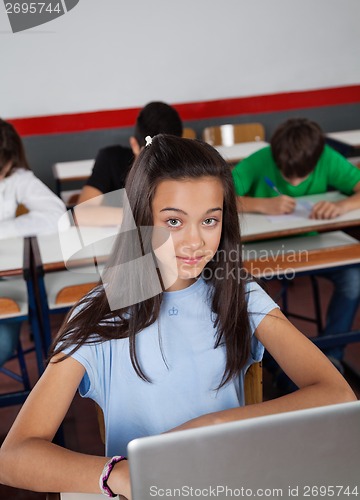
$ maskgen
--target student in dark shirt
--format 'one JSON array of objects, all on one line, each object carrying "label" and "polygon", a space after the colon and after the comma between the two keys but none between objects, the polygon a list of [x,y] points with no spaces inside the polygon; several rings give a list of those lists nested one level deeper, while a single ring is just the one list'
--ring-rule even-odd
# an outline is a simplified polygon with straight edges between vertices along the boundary
[{"label": "student in dark shirt", "polygon": [[119,145],[110,146],[100,150],[97,156],[92,173],[80,195],[78,204],[93,199],[93,203],[98,206],[102,201],[101,195],[124,188],[127,175],[134,160],[145,145],[145,136],[152,136],[162,133],[169,134],[181,137],[183,129],[182,122],[176,110],[167,104],[162,102],[151,102],[144,107],[138,115],[133,136],[129,138],[130,147],[126,147]]}]

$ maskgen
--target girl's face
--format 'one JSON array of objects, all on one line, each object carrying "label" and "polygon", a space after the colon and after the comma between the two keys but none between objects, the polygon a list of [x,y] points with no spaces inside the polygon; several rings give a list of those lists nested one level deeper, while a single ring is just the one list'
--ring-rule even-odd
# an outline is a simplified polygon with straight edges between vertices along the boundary
[{"label": "girl's face", "polygon": [[159,183],[156,189],[152,205],[154,226],[164,228],[169,231],[171,238],[170,244],[166,244],[155,251],[162,277],[167,291],[179,290],[190,286],[201,273],[204,267],[214,256],[218,248],[221,236],[224,194],[222,183],[218,178],[209,176],[196,179],[172,180],[165,180]]}]

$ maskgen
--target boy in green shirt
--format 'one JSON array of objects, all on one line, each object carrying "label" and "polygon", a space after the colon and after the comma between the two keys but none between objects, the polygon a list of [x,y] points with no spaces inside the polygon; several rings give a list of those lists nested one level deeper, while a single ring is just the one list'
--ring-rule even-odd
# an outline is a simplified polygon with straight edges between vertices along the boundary
[{"label": "boy in green shirt", "polygon": [[[233,175],[239,211],[269,214],[285,214],[293,212],[296,206],[296,197],[307,195],[324,193],[333,188],[345,194],[349,197],[336,202],[320,201],[313,206],[309,217],[315,219],[332,219],[353,209],[360,208],[360,170],[348,162],[345,158],[325,144],[324,134],[318,124],[306,119],[290,119],[280,126],[275,132],[271,140],[271,145],[246,158],[233,169]],[[328,310],[324,335],[349,332],[360,300],[360,266],[335,271],[329,270],[316,273],[331,280],[335,288]],[[343,358],[343,348],[340,346],[326,351],[328,356],[338,361]]]},{"label": "boy in green shirt", "polygon": [[[356,208],[360,208],[360,169],[351,164],[341,155],[326,145],[323,134],[319,126],[315,123],[305,119],[290,119],[277,129],[271,140],[271,146],[262,149],[235,166],[233,173],[236,192],[238,196],[239,211],[246,212],[254,212],[266,214],[282,214],[291,213],[295,208],[296,202],[294,198],[306,195],[325,193],[331,187],[347,195],[353,195],[346,199],[334,203],[326,202],[320,202],[315,205],[310,217],[317,219],[331,219]],[[269,178],[277,188],[281,196],[265,182],[265,177]]]}]

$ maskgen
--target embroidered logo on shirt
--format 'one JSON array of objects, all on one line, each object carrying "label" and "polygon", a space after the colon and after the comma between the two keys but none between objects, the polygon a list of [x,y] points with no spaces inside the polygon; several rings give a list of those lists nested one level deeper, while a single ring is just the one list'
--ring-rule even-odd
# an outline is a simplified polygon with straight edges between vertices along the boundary
[{"label": "embroidered logo on shirt", "polygon": [[168,310],[169,317],[170,316],[177,316],[179,311],[178,310],[177,308],[173,306],[172,308]]}]

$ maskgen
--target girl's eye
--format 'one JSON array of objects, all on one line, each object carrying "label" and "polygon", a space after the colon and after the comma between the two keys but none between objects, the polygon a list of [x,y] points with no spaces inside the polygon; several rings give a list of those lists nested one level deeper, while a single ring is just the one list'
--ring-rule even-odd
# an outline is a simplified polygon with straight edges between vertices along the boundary
[{"label": "girl's eye", "polygon": [[169,219],[166,221],[169,226],[172,227],[179,227],[181,224],[180,220],[176,219]]},{"label": "girl's eye", "polygon": [[215,226],[217,224],[218,220],[214,218],[208,218],[204,220],[203,224],[207,226]]}]

